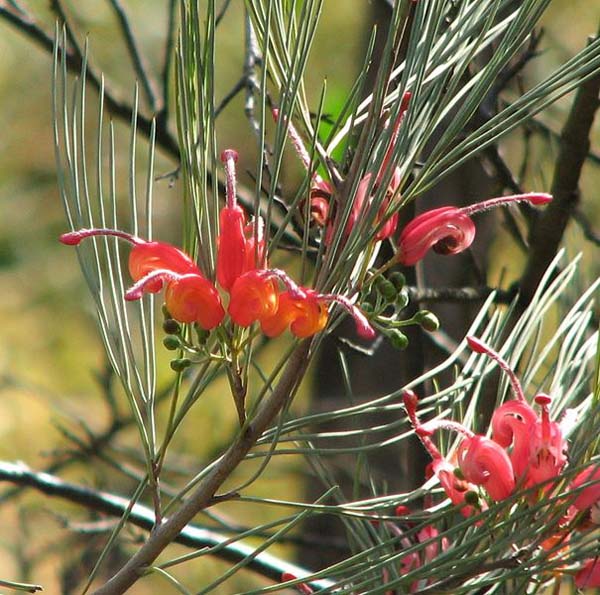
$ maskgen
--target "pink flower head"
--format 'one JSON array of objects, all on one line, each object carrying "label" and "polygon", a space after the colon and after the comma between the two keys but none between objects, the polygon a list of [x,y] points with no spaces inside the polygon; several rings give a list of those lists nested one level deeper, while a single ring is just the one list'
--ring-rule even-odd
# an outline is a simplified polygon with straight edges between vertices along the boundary
[{"label": "pink flower head", "polygon": [[451,206],[434,209],[419,215],[405,226],[398,241],[398,259],[404,266],[412,266],[422,259],[430,249],[440,254],[446,255],[460,253],[471,245],[475,236],[475,226],[471,218],[473,214],[511,203],[525,201],[533,205],[542,205],[553,199],[549,194],[532,193],[495,198],[487,200],[467,207],[460,208]]}]

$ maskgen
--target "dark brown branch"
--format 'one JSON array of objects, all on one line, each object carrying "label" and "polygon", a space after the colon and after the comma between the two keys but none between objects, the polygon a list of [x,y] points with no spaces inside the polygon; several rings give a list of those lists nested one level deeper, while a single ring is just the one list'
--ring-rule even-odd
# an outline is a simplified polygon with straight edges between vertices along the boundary
[{"label": "dark brown branch", "polygon": [[407,289],[411,302],[471,302],[484,301],[492,292],[496,292],[495,303],[507,304],[511,302],[517,294],[514,290],[504,290],[486,286],[476,287],[454,287],[432,288],[420,288],[409,286]]},{"label": "dark brown branch", "polygon": [[561,144],[555,167],[551,191],[554,199],[544,210],[533,227],[530,239],[530,252],[520,286],[520,306],[524,307],[529,304],[542,277],[557,253],[566,228],[577,208],[580,196],[578,187],[581,171],[588,155],[590,144],[589,136],[597,108],[600,104],[600,73],[581,84],[577,92],[570,112],[561,134]]},{"label": "dark brown branch", "polygon": [[[118,518],[122,517],[130,505],[129,500],[112,494],[66,482],[53,475],[34,472],[22,463],[12,463],[0,461],[0,481],[10,482],[20,487],[31,487],[49,496],[60,498],[98,512]],[[220,533],[195,525],[185,525],[175,536],[173,541],[185,546],[198,550],[204,548],[216,548],[210,554],[229,562],[235,563],[248,559],[246,567],[276,582],[280,582],[283,573],[288,572],[299,577],[308,576],[310,572],[266,553],[257,553],[254,548],[241,542],[226,543],[229,539]],[[134,504],[127,520],[134,525],[148,531],[152,530],[155,521],[154,510],[140,504]],[[312,588],[319,589],[331,586],[331,582],[327,580],[306,581]]]}]

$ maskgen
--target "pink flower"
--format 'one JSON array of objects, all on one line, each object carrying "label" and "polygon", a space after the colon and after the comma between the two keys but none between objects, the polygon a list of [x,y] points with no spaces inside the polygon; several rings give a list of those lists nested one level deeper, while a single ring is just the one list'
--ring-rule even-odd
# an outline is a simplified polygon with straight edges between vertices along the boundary
[{"label": "pink flower", "polygon": [[571,484],[571,489],[576,489],[585,484],[591,483],[580,491],[573,504],[579,511],[584,511],[589,509],[600,501],[600,467],[596,462],[578,474]]},{"label": "pink flower", "polygon": [[575,576],[575,584],[578,589],[589,588],[600,587],[600,558],[596,557],[587,560],[582,568],[577,573]]},{"label": "pink flower", "polygon": [[533,205],[542,205],[552,200],[551,195],[540,193],[525,194],[494,198],[466,207],[461,208],[449,206],[435,209],[421,214],[406,225],[401,234],[398,241],[398,256],[400,263],[406,266],[412,266],[422,259],[430,249],[440,254],[446,255],[460,253],[471,245],[475,236],[475,226],[470,215],[496,207],[516,202],[525,201]]}]

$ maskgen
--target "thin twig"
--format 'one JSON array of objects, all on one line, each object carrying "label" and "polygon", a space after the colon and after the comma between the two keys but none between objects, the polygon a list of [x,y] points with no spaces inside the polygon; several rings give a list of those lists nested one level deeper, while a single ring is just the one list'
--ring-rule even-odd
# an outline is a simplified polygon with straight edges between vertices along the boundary
[{"label": "thin twig", "polygon": [[[6,0],[0,0],[0,18],[4,20],[37,44],[51,55],[54,47],[54,40],[33,17],[22,9],[18,12],[9,8]],[[118,97],[109,84],[104,83],[104,100],[106,108],[113,116],[130,123],[134,106]],[[156,145],[178,162],[180,157],[178,144],[176,138],[165,126],[156,126]],[[60,48],[64,53],[68,70],[78,75],[80,74],[83,60],[82,49],[74,46],[70,48]],[[152,118],[137,112],[137,130],[149,139],[152,129]],[[94,89],[99,92],[101,87],[102,76],[88,60],[87,69],[87,80]]]},{"label": "thin twig", "polygon": [[[130,504],[128,499],[108,493],[66,482],[53,475],[33,471],[22,463],[12,463],[0,461],[0,481],[7,481],[22,487],[31,487],[49,496],[61,498],[70,502],[82,505],[88,509],[119,518],[124,514]],[[247,567],[267,578],[279,582],[284,572],[289,572],[299,577],[306,576],[311,572],[266,553],[257,553],[254,548],[240,542],[225,543],[230,539],[215,531],[194,525],[186,525],[176,534],[173,541],[196,550],[204,548],[216,547],[214,552],[206,551],[219,558],[234,563],[247,559]],[[155,521],[154,510],[136,502],[131,509],[128,519],[133,525],[148,531],[152,530]],[[313,588],[325,588],[331,585],[330,581],[324,580],[307,581]]]},{"label": "thin twig", "polygon": [[145,95],[152,112],[156,114],[159,110],[161,101],[158,96],[157,85],[149,73],[144,62],[144,58],[138,47],[129,19],[120,1],[121,0],[108,0],[116,15],[135,71],[140,81],[142,90]]}]

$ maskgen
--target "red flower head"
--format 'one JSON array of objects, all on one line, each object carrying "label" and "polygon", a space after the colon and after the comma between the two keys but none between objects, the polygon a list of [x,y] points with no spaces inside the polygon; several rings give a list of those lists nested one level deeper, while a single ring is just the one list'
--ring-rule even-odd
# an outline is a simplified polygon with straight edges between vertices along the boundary
[{"label": "red flower head", "polygon": [[289,327],[292,333],[299,338],[304,338],[314,335],[325,328],[328,318],[328,309],[326,304],[320,299],[315,291],[307,289],[304,296],[295,296],[287,290],[279,294],[279,301],[277,310],[273,316],[261,320],[261,328],[263,333],[270,337],[275,337],[281,334]]},{"label": "red flower head", "polygon": [[154,293],[160,290],[166,281],[168,287],[165,296],[166,306],[173,318],[183,323],[196,322],[203,328],[209,331],[223,320],[224,312],[218,292],[212,283],[206,279],[191,258],[179,249],[166,243],[146,241],[121,231],[106,229],[84,229],[61,235],[60,242],[69,245],[78,245],[85,237],[100,236],[114,236],[125,240],[133,245],[129,258],[129,271],[136,284],[125,293],[125,300],[139,300],[144,293]]},{"label": "red flower head", "polygon": [[[489,346],[481,340],[474,337],[468,337],[467,342],[474,351],[487,355],[496,361],[509,376],[516,400],[504,402],[492,415],[492,439],[502,447],[507,448],[512,445],[510,456],[516,481],[523,481],[525,487],[530,487],[547,481],[559,475],[567,461],[566,454],[567,444],[563,436],[563,429],[558,423],[550,421],[549,412],[550,397],[544,394],[537,395],[534,400],[542,409],[540,417],[526,401],[520,382],[506,361]],[[568,415],[564,419],[569,422]]]},{"label": "red flower head", "polygon": [[533,205],[541,205],[553,200],[549,194],[532,193],[495,198],[468,207],[460,208],[450,206],[438,208],[421,214],[406,225],[401,234],[398,243],[398,259],[404,266],[412,266],[422,259],[430,249],[442,255],[456,254],[465,250],[471,245],[475,236],[475,226],[470,215],[514,202],[526,201]]},{"label": "red flower head", "polygon": [[591,484],[580,491],[573,504],[578,511],[585,511],[596,505],[600,502],[600,466],[595,462],[578,474],[571,484],[571,489],[576,489],[587,483]]},{"label": "red flower head", "polygon": [[257,321],[261,321],[272,317],[276,314],[279,302],[279,293],[275,281],[263,270],[251,270],[237,279],[231,289],[228,311],[234,323],[242,327],[246,327]]}]

